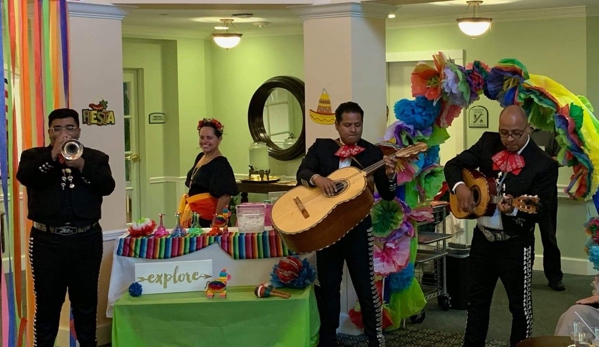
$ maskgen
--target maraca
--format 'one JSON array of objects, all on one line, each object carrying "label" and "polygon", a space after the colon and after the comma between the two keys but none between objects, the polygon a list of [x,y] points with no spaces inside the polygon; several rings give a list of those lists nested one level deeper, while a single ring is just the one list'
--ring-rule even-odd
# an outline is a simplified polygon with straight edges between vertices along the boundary
[{"label": "maraca", "polygon": [[271,296],[275,296],[280,297],[286,299],[290,298],[291,295],[274,289],[272,286],[265,284],[261,284],[255,288],[254,293],[258,298],[266,298]]}]

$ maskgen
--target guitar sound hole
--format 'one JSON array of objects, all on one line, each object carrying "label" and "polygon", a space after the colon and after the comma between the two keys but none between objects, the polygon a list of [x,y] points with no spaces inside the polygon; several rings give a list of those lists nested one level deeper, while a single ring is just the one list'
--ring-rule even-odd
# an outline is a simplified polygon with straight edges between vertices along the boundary
[{"label": "guitar sound hole", "polygon": [[472,189],[472,193],[473,199],[476,205],[478,205],[480,201],[481,195],[479,190],[475,188],[476,189]]},{"label": "guitar sound hole", "polygon": [[343,180],[344,181],[335,181],[335,191],[333,195],[334,196],[336,196],[340,194],[346,190],[348,185],[347,181]]}]

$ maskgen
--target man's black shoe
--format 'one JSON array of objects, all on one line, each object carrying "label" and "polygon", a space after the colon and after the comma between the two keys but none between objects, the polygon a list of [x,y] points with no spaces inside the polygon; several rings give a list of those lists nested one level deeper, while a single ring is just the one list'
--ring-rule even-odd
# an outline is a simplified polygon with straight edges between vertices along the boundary
[{"label": "man's black shoe", "polygon": [[560,280],[558,281],[553,281],[549,282],[548,286],[553,290],[556,291],[563,291],[566,289],[562,281]]}]

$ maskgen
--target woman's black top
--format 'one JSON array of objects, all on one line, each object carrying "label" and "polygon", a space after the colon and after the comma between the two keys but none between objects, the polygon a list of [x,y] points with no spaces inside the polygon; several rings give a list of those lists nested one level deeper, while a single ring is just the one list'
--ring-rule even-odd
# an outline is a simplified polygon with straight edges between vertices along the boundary
[{"label": "woman's black top", "polygon": [[189,189],[188,196],[191,196],[206,192],[210,193],[212,197],[219,198],[226,194],[233,196],[238,194],[237,184],[234,175],[233,170],[226,157],[222,156],[215,158],[207,164],[201,166],[194,175],[195,167],[198,161],[203,157],[204,153],[200,153],[196,158],[192,167],[188,172],[185,184]]}]

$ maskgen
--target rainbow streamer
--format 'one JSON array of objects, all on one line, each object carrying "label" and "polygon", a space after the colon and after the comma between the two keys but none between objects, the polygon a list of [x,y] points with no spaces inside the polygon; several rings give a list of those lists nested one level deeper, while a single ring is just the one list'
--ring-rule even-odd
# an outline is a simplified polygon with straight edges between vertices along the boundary
[{"label": "rainbow streamer", "polygon": [[[16,178],[19,156],[23,149],[44,145],[44,125],[47,112],[55,108],[62,107],[70,104],[70,71],[68,30],[68,13],[66,0],[33,0],[33,20],[29,21],[28,1],[16,0],[5,0],[0,7],[0,25],[2,32],[0,39],[0,63],[8,68],[4,71],[6,99],[0,102],[0,173],[3,196],[18,196],[22,189]],[[22,231],[20,225],[27,211],[21,211],[19,199],[4,199],[4,208],[6,215],[7,234],[5,248],[9,259],[7,269],[1,269],[5,276],[1,286],[2,306],[2,346],[21,346],[33,344],[33,317],[35,310],[32,275],[27,267],[27,263],[22,263],[21,243],[29,238],[30,221],[26,222],[27,228]],[[26,270],[25,286],[23,289],[22,270]],[[13,88],[20,94],[13,93]],[[25,197],[24,206],[28,205]],[[4,134],[8,134],[7,142]],[[22,144],[22,148],[16,144]]]}]

